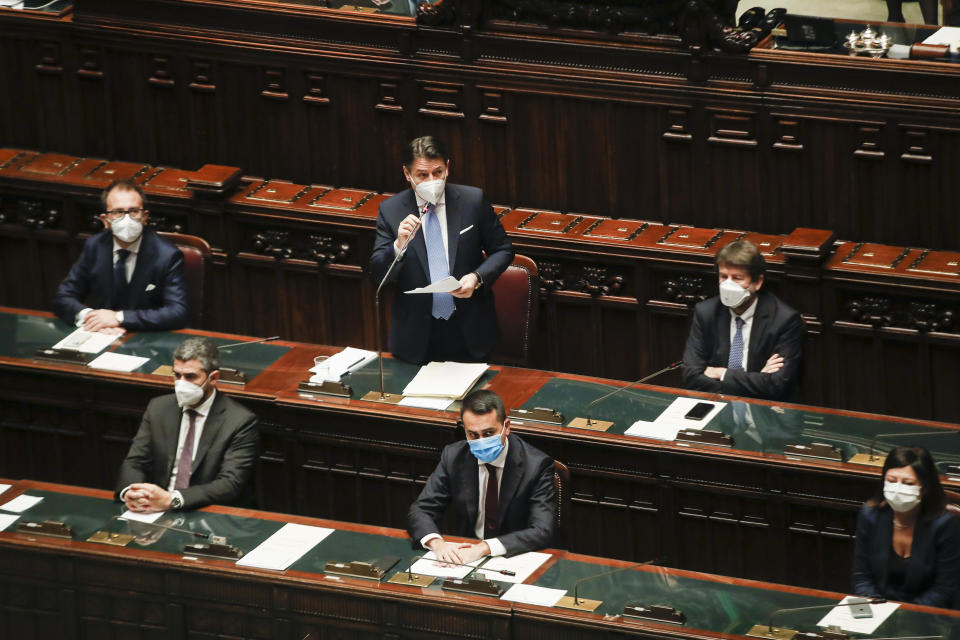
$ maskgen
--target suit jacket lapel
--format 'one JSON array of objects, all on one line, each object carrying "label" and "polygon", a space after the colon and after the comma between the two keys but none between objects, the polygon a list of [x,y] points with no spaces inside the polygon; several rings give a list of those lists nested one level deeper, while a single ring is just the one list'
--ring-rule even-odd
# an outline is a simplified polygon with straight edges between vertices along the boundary
[{"label": "suit jacket lapel", "polygon": [[729,309],[724,305],[720,304],[719,311],[716,316],[716,333],[718,341],[720,357],[723,361],[713,366],[727,367],[729,361],[730,345],[730,327],[731,317]]},{"label": "suit jacket lapel", "polygon": [[[420,228],[408,247],[408,251],[413,251],[423,271],[426,285],[431,282],[429,268],[429,262],[426,249],[425,240],[425,229]],[[404,194],[403,209],[403,214],[400,221],[410,214],[418,215],[420,214],[415,195],[412,189],[408,189]]]},{"label": "suit jacket lapel", "polygon": [[113,301],[113,237],[111,233],[107,232],[97,254],[95,269],[99,283],[99,291],[102,292],[104,299],[92,301],[102,308],[109,308]]},{"label": "suit jacket lapel", "polygon": [[459,200],[459,195],[449,184],[445,189],[445,201],[448,244],[449,271],[452,276],[455,272],[456,258],[461,226],[461,212]]},{"label": "suit jacket lapel", "polygon": [[506,461],[500,482],[499,501],[499,514],[498,531],[502,523],[511,501],[517,492],[520,480],[523,476],[525,460],[521,446],[515,438],[508,436],[509,444]]},{"label": "suit jacket lapel", "polygon": [[758,359],[763,359],[763,354],[759,351],[759,346],[763,343],[764,335],[769,328],[769,317],[772,311],[771,306],[772,302],[768,296],[760,294],[756,303],[756,308],[752,324],[749,344],[748,371],[758,371],[762,369],[766,361],[758,363]]},{"label": "suit jacket lapel", "polygon": [[466,528],[468,532],[462,534],[468,537],[475,537],[474,529],[477,518],[479,495],[479,472],[476,458],[469,452],[469,448],[465,448],[462,462],[459,466],[460,481],[459,486],[466,488],[465,504],[466,510]]},{"label": "suit jacket lapel", "polygon": [[156,239],[152,230],[145,229],[142,238],[136,260],[135,268],[128,286],[128,302],[129,308],[134,309],[138,307],[141,297],[145,293],[150,267],[154,260],[155,249],[154,240]]},{"label": "suit jacket lapel", "polygon": [[177,448],[182,417],[183,413],[179,406],[177,406],[178,411],[171,411],[164,416],[163,427],[163,443],[169,447],[165,452],[166,458],[166,468],[165,473],[166,483],[169,484],[169,480],[176,462],[176,458]]},{"label": "suit jacket lapel", "polygon": [[225,406],[224,405],[224,396],[218,391],[210,410],[205,420],[203,429],[197,449],[194,454],[194,458],[191,472],[195,472],[209,449],[224,421]]}]

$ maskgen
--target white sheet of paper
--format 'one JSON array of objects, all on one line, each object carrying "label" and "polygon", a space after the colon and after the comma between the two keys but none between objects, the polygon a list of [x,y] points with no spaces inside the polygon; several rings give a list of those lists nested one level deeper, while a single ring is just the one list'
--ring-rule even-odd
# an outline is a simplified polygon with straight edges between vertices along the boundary
[{"label": "white sheet of paper", "polygon": [[310,373],[317,374],[311,377],[310,382],[322,382],[326,380],[338,381],[345,373],[360,368],[377,357],[377,352],[351,347],[347,347],[311,368]]},{"label": "white sheet of paper", "polygon": [[942,27],[937,31],[923,40],[923,44],[956,46],[956,44],[960,39],[960,27]]},{"label": "white sheet of paper", "polygon": [[631,425],[624,433],[626,435],[649,438],[668,441],[675,440],[680,427],[672,424],[658,423],[639,420]]},{"label": "white sheet of paper", "polygon": [[416,407],[441,411],[445,411],[454,401],[452,398],[446,397],[412,396],[408,397],[405,396],[398,404],[404,406]]},{"label": "white sheet of paper", "polygon": [[[539,552],[528,552],[508,558],[500,556],[490,558],[477,573],[482,574],[489,579],[502,582],[521,583],[536,571],[544,562],[550,558],[551,554]],[[494,572],[486,572],[486,568],[493,569],[504,569],[514,571],[517,575],[509,576]]]},{"label": "white sheet of paper", "polygon": [[146,514],[134,512],[127,510],[119,517],[122,519],[139,522],[152,523],[159,519],[166,512],[158,512]]},{"label": "white sheet of paper", "polygon": [[541,606],[552,607],[566,594],[566,590],[560,589],[554,589],[522,584],[513,584],[501,597],[502,600],[511,601]]},{"label": "white sheet of paper", "polygon": [[285,570],[334,531],[335,529],[288,523],[238,561],[237,565],[242,566],[276,570]]},{"label": "white sheet of paper", "polygon": [[[654,420],[654,424],[668,424],[678,429],[703,429],[728,403],[705,400],[696,398],[678,397]],[[701,420],[695,420],[684,418],[685,414],[698,403],[705,403],[714,405],[710,412]]]},{"label": "white sheet of paper", "polygon": [[0,494],[4,493],[4,492],[12,487],[12,485],[10,484],[0,484]]},{"label": "white sheet of paper", "polygon": [[113,352],[107,352],[100,355],[88,364],[89,367],[99,369],[123,372],[131,372],[148,362],[150,358],[115,353]]},{"label": "white sheet of paper", "polygon": [[28,495],[23,494],[1,505],[0,504],[0,509],[11,512],[21,513],[26,510],[34,506],[43,500],[43,497],[28,496]]},{"label": "white sheet of paper", "polygon": [[53,346],[53,348],[66,350],[77,351],[84,353],[98,353],[114,342],[120,336],[116,335],[97,332],[91,332],[81,329],[77,329]]},{"label": "white sheet of paper", "polygon": [[404,389],[403,396],[410,396],[447,397],[454,399],[462,398],[483,374],[489,366],[481,363],[431,362],[422,367]]},{"label": "white sheet of paper", "polygon": [[409,290],[404,293],[410,294],[445,293],[452,292],[460,287],[459,280],[452,276],[448,276],[429,285]]},{"label": "white sheet of paper", "polygon": [[0,514],[0,531],[4,530],[11,526],[21,516],[10,514]]},{"label": "white sheet of paper", "polygon": [[[874,615],[870,618],[854,618],[850,606],[832,608],[817,624],[820,628],[834,625],[839,626],[843,631],[864,634],[873,634],[877,629],[900,605],[894,602],[868,605]],[[847,596],[839,602],[844,603],[857,596]]]},{"label": "white sheet of paper", "polygon": [[[458,566],[445,566],[437,561],[434,553],[430,551],[410,567],[410,571],[418,574],[438,577],[463,578],[473,570],[471,568]],[[485,558],[481,558],[469,564],[474,567],[478,565]]]}]

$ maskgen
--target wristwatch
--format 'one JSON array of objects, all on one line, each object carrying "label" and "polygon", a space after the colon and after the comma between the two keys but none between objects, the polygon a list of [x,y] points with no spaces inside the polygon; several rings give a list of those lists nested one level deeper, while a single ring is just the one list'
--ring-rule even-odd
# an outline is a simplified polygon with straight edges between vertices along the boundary
[{"label": "wristwatch", "polygon": [[483,285],[483,281],[482,278],[478,272],[475,271],[471,273],[476,276],[477,280],[477,284],[475,288],[478,289]]},{"label": "wristwatch", "polygon": [[171,509],[176,510],[180,510],[183,506],[183,500],[181,494],[173,494],[171,501]]}]

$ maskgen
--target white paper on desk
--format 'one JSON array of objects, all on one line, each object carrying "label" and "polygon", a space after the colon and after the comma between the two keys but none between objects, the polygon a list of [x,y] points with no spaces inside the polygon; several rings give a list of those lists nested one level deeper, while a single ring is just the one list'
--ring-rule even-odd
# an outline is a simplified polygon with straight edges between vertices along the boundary
[{"label": "white paper on desk", "polygon": [[937,31],[928,37],[921,43],[932,45],[946,45],[951,46],[951,49],[955,50],[960,39],[960,27],[942,27]]},{"label": "white paper on desk", "polygon": [[317,374],[311,377],[310,382],[322,382],[326,380],[337,381],[347,372],[360,368],[377,357],[377,352],[351,347],[347,347],[311,368],[310,373]]},{"label": "white paper on desk", "polygon": [[7,514],[0,514],[0,532],[6,529],[19,519],[20,517],[19,515]]},{"label": "white paper on desk", "polygon": [[397,405],[404,406],[414,407],[444,411],[455,401],[449,397],[415,396],[405,396]]},{"label": "white paper on desk", "polygon": [[120,519],[139,522],[149,523],[153,523],[166,513],[162,511],[153,513],[140,513],[127,510],[120,516]]},{"label": "white paper on desk", "polygon": [[459,399],[463,397],[483,374],[489,366],[482,363],[431,362],[422,367],[416,375],[404,389],[403,396],[447,397],[453,399]]},{"label": "white paper on desk", "polygon": [[449,293],[456,290],[460,287],[460,283],[458,279],[452,276],[448,276],[429,285],[406,291],[405,293],[410,294],[445,293]]},{"label": "white paper on desk", "polygon": [[566,590],[545,588],[532,585],[518,584],[514,584],[499,598],[506,601],[511,601],[541,606],[552,607],[566,594]]},{"label": "white paper on desk", "polygon": [[446,565],[436,560],[436,556],[431,550],[419,560],[412,565],[409,570],[414,573],[430,576],[456,578],[461,579],[465,577],[473,570],[471,567],[476,567],[484,558],[479,559],[471,563],[469,567],[455,566]]},{"label": "white paper on desk", "polygon": [[23,494],[1,505],[0,504],[0,509],[11,512],[21,513],[26,510],[34,506],[43,500],[43,497],[28,496],[28,495]]},{"label": "white paper on desk", "polygon": [[4,492],[12,487],[12,485],[8,484],[0,484],[0,494],[4,493]]},{"label": "white paper on desk", "polygon": [[[820,627],[825,627],[833,625],[840,627],[843,631],[864,634],[873,634],[877,629],[900,605],[894,602],[888,602],[881,604],[868,604],[874,616],[870,618],[854,618],[852,614],[852,607],[846,606],[833,608],[816,624]],[[857,596],[846,596],[839,603],[846,603]]]},{"label": "white paper on desk", "polygon": [[[546,560],[550,558],[552,554],[537,552],[528,552],[508,558],[501,556],[492,557],[476,573],[482,574],[489,579],[502,582],[521,583],[536,571]],[[494,572],[486,572],[487,568],[501,570],[512,570],[516,576],[509,576]]]},{"label": "white paper on desk", "polygon": [[54,349],[58,349],[76,351],[84,353],[98,353],[114,342],[120,336],[113,334],[86,331],[82,329],[77,329],[53,346]]},{"label": "white paper on desk", "polygon": [[334,531],[334,529],[288,523],[238,561],[237,565],[242,566],[276,570],[285,570],[323,540]]},{"label": "white paper on desk", "polygon": [[675,440],[680,427],[673,424],[649,422],[648,421],[638,420],[631,425],[625,432],[625,435],[655,439],[668,441]]},{"label": "white paper on desk", "polygon": [[[654,424],[661,424],[675,426],[679,429],[703,429],[728,403],[705,400],[696,398],[678,397],[654,420]],[[710,412],[700,420],[685,419],[685,414],[698,403],[704,403],[714,405]]]},{"label": "white paper on desk", "polygon": [[123,372],[131,372],[148,362],[150,358],[115,353],[113,352],[107,352],[100,355],[88,364],[88,367],[92,368]]}]

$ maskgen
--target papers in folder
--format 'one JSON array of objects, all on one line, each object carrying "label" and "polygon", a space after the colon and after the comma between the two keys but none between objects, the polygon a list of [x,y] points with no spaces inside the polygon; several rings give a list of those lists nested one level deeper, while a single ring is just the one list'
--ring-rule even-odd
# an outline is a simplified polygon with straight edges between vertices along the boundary
[{"label": "papers in folder", "polygon": [[316,375],[311,377],[310,382],[322,382],[326,380],[339,381],[344,374],[359,368],[363,366],[377,357],[377,352],[351,347],[347,347],[311,368],[310,372]]},{"label": "papers in folder", "polygon": [[[834,607],[816,625],[820,627],[839,626],[843,631],[864,634],[873,634],[882,623],[899,607],[899,603],[891,602],[880,604],[867,604],[873,617],[853,618],[853,607],[848,606]],[[856,597],[847,595],[840,603],[845,603]]]},{"label": "papers in folder", "polygon": [[[674,440],[681,429],[703,429],[728,403],[705,400],[696,398],[678,397],[652,422],[638,420],[625,431],[625,435],[643,437],[664,440]],[[699,403],[710,404],[714,406],[703,419],[699,420],[690,419],[685,417],[686,413]]]},{"label": "papers in folder", "polygon": [[86,331],[82,329],[77,329],[52,347],[55,349],[74,351],[93,354],[98,353],[114,342],[120,336],[112,334]]},{"label": "papers in folder", "polygon": [[334,529],[287,523],[280,529],[237,562],[237,566],[243,566],[276,570],[285,570],[328,536]]},{"label": "papers in folder", "polygon": [[408,294],[449,293],[456,290],[460,287],[460,281],[452,276],[448,276],[429,285],[409,290],[404,293]]},{"label": "papers in folder", "polygon": [[[539,552],[528,552],[507,558],[500,556],[490,558],[477,572],[492,580],[514,583],[522,583],[539,568],[545,562],[552,557],[551,554]],[[512,570],[517,575],[511,576],[505,575],[494,571],[486,572],[485,569]]]},{"label": "papers in folder", "polygon": [[423,366],[403,391],[403,396],[422,396],[440,398],[460,399],[467,393],[487,369],[488,365],[481,363],[431,362]]},{"label": "papers in folder", "polygon": [[474,567],[480,564],[485,558],[477,559],[468,566],[449,565],[436,560],[436,556],[432,550],[425,554],[410,567],[410,571],[417,574],[438,577],[445,577],[462,579],[472,572]]}]

